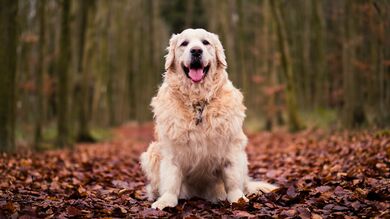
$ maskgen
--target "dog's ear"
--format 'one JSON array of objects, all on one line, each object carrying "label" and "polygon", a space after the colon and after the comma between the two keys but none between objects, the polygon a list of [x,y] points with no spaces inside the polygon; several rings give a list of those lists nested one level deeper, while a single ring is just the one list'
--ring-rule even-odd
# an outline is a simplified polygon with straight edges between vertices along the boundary
[{"label": "dog's ear", "polygon": [[214,39],[214,43],[216,51],[216,56],[218,64],[220,67],[225,68],[227,67],[226,56],[225,57],[224,49],[220,40],[219,39],[218,35],[214,34],[212,34]]},{"label": "dog's ear", "polygon": [[169,41],[169,46],[167,48],[168,53],[167,54],[165,57],[166,59],[165,66],[165,70],[167,70],[173,67],[175,58],[175,54],[174,53],[177,41],[178,35],[173,33]]}]

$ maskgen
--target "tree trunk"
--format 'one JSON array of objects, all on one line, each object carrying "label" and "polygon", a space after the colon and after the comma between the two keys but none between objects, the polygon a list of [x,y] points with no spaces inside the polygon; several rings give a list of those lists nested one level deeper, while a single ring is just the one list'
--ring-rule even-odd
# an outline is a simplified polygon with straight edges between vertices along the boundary
[{"label": "tree trunk", "polygon": [[15,78],[16,70],[17,48],[17,20],[18,0],[3,0],[0,9],[0,82],[0,151],[7,152],[12,152],[15,148],[15,121],[16,99],[15,91],[16,77]]},{"label": "tree trunk", "polygon": [[325,43],[324,39],[325,31],[325,24],[323,12],[322,3],[318,0],[314,0],[312,8],[313,8],[313,32],[314,36],[313,41],[314,39],[313,45],[315,45],[314,57],[315,67],[316,81],[315,92],[314,90],[315,96],[315,103],[316,107],[325,107],[325,105],[328,95],[327,89],[328,85],[327,86],[328,81],[326,72],[325,59]]},{"label": "tree trunk", "polygon": [[287,111],[289,122],[289,131],[297,131],[303,128],[303,126],[299,117],[297,103],[296,98],[295,87],[293,79],[294,79],[292,64],[286,32],[284,21],[280,13],[280,1],[273,0],[271,3],[271,8],[273,16],[276,26],[276,30],[278,37],[278,42],[281,54],[281,58],[283,71],[285,79],[287,84],[286,89],[286,95]]},{"label": "tree trunk", "polygon": [[244,24],[245,26],[244,15],[245,17],[244,9],[245,1],[237,1],[236,5],[236,9],[238,18],[237,34],[236,43],[238,55],[238,66],[240,66],[240,70],[239,68],[237,73],[239,75],[240,81],[239,87],[242,89],[244,93],[247,93],[248,89],[247,84],[247,69],[246,67],[247,63],[245,63],[245,51],[245,41]]},{"label": "tree trunk", "polygon": [[301,40],[302,48],[301,56],[302,58],[302,73],[303,77],[302,79],[303,83],[302,84],[303,88],[302,97],[305,108],[308,109],[312,107],[313,96],[312,79],[314,74],[312,69],[310,53],[311,49],[311,24],[310,19],[312,11],[312,1],[304,1],[303,10],[303,29],[302,34],[303,36]]},{"label": "tree trunk", "polygon": [[70,8],[71,0],[63,0],[62,3],[61,33],[60,40],[60,52],[58,64],[57,68],[58,74],[57,82],[58,92],[58,99],[57,103],[58,115],[58,146],[61,147],[71,146],[69,136],[69,124],[68,117],[69,105],[68,107],[69,102],[68,98],[69,94],[69,84],[68,69],[70,57],[70,29],[69,25],[70,17]]},{"label": "tree trunk", "polygon": [[107,103],[109,119],[109,125],[114,127],[117,123],[117,118],[115,112],[115,95],[116,93],[114,87],[114,82],[117,74],[114,62],[114,57],[115,53],[114,51],[114,47],[113,24],[114,26],[113,17],[113,5],[109,3],[108,10],[108,25],[109,23],[107,34],[107,69]]},{"label": "tree trunk", "polygon": [[78,117],[79,128],[77,136],[77,142],[96,142],[90,132],[89,121],[87,114],[88,114],[88,105],[90,102],[88,96],[89,80],[88,73],[85,69],[86,58],[85,57],[85,48],[86,34],[88,26],[88,22],[89,8],[93,1],[84,0],[79,2],[80,3],[79,14],[79,26],[78,65],[78,70],[79,80],[77,83],[76,89],[80,92],[77,98],[78,102],[79,112],[79,119]]},{"label": "tree trunk", "polygon": [[[141,85],[142,82],[140,78],[141,76],[140,72],[141,66],[141,60],[142,56],[140,56],[142,47],[142,35],[141,31],[136,31],[138,32],[134,32],[132,42],[134,46],[133,47],[132,62],[133,60],[132,70],[133,74],[132,75],[132,95],[134,98],[134,114],[136,119],[139,120],[141,116],[140,110],[144,109],[139,105],[144,103],[142,101],[142,96],[141,92],[143,92]],[[137,21],[141,18],[142,12],[141,10],[133,10],[133,20],[135,21],[134,25],[134,29],[140,30],[142,24]],[[141,8],[142,5],[140,0],[136,0],[134,4],[135,9]]]},{"label": "tree trunk", "polygon": [[125,12],[130,15],[127,17],[128,21],[129,30],[127,32],[127,58],[128,62],[127,67],[127,81],[128,109],[128,119],[134,121],[132,120],[136,120],[136,98],[134,86],[134,76],[136,72],[134,70],[134,51],[133,51],[138,45],[134,44],[134,34],[132,30],[135,26],[133,10],[133,5],[129,6],[131,7],[127,7],[127,11]]},{"label": "tree trunk", "polygon": [[346,128],[352,128],[357,127],[363,124],[366,120],[365,114],[363,108],[363,103],[364,101],[361,94],[362,94],[361,90],[359,86],[359,75],[355,71],[353,66],[353,62],[355,58],[355,48],[353,40],[354,33],[353,24],[353,5],[351,0],[344,2],[344,19],[343,38],[342,57],[343,79],[344,104],[343,115],[343,123]]},{"label": "tree trunk", "polygon": [[227,48],[227,57],[229,72],[232,77],[233,82],[241,88],[241,84],[242,84],[240,71],[239,66],[239,53],[237,43],[239,39],[237,35],[238,29],[238,19],[240,19],[237,10],[237,2],[234,0],[229,0],[226,7],[229,9],[227,11],[221,14],[222,23],[226,23],[225,20],[229,21],[225,27],[223,32],[226,36]]},{"label": "tree trunk", "polygon": [[[269,0],[264,0],[262,6],[263,28],[262,27],[263,43],[262,41],[263,47],[263,59],[265,59],[262,68],[263,71],[262,74],[264,76],[268,75],[268,86],[275,86],[274,80],[274,72],[271,65],[270,60],[271,55],[272,51],[269,45],[271,41],[270,32],[271,23],[270,21],[269,4]],[[275,110],[274,112],[275,104],[275,95],[274,94],[266,96],[267,99],[266,102],[267,105],[265,113],[265,124],[264,126],[267,131],[271,131],[273,128],[274,122],[273,124],[273,119],[275,116]]]},{"label": "tree trunk", "polygon": [[[370,67],[371,71],[370,74],[372,75],[373,79],[368,90],[369,95],[366,104],[368,104],[371,111],[370,113],[374,115],[373,119],[375,124],[382,128],[390,124],[390,111],[388,110],[390,106],[390,102],[388,97],[386,101],[386,85],[390,82],[390,74],[387,74],[387,79],[385,72],[386,71],[384,63],[385,62],[386,40],[386,31],[390,33],[387,27],[387,31],[385,25],[386,23],[386,18],[388,18],[388,14],[381,12],[376,12],[368,17],[369,21],[369,31],[370,35],[369,35],[371,43],[370,48],[370,61],[371,65]],[[375,1],[371,0],[369,3],[375,6],[376,5]],[[375,11],[375,7],[372,7],[371,11]],[[387,91],[390,91],[390,90],[388,86]],[[376,6],[383,6],[382,4]]]},{"label": "tree trunk", "polygon": [[37,63],[36,80],[37,96],[36,115],[35,130],[34,149],[39,151],[42,138],[42,126],[44,119],[44,90],[43,86],[44,72],[44,62],[45,56],[44,58],[45,38],[45,10],[46,0],[42,0],[38,2],[39,6],[38,10],[39,18],[39,39],[38,58]]}]

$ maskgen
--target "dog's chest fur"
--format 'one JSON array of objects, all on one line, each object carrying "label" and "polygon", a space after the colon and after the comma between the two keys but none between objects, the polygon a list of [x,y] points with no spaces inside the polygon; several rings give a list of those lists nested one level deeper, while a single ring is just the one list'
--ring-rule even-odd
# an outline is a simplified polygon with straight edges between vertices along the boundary
[{"label": "dog's chest fur", "polygon": [[[205,172],[213,172],[226,163],[227,154],[231,152],[234,148],[233,141],[242,134],[242,125],[245,115],[245,108],[242,102],[242,96],[240,92],[232,86],[226,86],[219,94],[209,101],[206,101],[201,99],[194,102],[184,103],[163,90],[158,96],[153,99],[152,104],[156,122],[156,132],[158,140],[167,142],[171,147],[171,151],[175,157],[176,161],[181,163],[180,166],[187,170],[200,169]],[[159,88],[164,90],[164,87]]]},{"label": "dog's chest fur", "polygon": [[[196,108],[192,113],[192,116],[188,118],[188,124],[187,128],[182,130],[183,132],[179,138],[179,139],[187,141],[179,144],[174,144],[173,149],[175,160],[179,162],[184,172],[188,173],[194,178],[207,176],[211,177],[216,174],[227,163],[226,156],[231,150],[229,142],[233,133],[231,129],[232,125],[227,118],[230,116],[217,113],[216,115],[213,103],[208,103],[200,113]],[[172,142],[176,142],[176,138],[171,138]],[[196,176],[199,172],[200,176]]]}]

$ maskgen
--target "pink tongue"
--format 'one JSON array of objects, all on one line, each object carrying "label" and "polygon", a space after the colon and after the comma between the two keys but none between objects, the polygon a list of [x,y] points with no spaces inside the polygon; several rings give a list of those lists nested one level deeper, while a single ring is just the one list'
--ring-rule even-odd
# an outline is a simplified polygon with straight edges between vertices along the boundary
[{"label": "pink tongue", "polygon": [[203,69],[190,69],[189,71],[189,75],[192,80],[196,82],[200,81],[203,77],[204,76]]}]

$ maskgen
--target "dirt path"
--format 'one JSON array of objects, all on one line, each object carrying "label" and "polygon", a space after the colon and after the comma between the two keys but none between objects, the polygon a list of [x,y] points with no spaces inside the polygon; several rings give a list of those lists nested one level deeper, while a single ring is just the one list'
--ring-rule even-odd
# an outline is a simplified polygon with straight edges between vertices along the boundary
[{"label": "dirt path", "polygon": [[257,179],[266,180],[282,186],[279,190],[270,194],[249,196],[251,202],[231,205],[226,202],[212,204],[200,199],[180,200],[178,207],[161,211],[150,209],[150,202],[146,201],[144,186],[144,178],[138,164],[138,157],[153,137],[152,125],[148,124],[141,127],[126,125],[115,130],[115,137],[112,142],[89,145],[78,145],[73,152],[62,150],[34,154],[11,156],[0,155],[0,218],[16,217],[69,218],[111,217],[166,217],[175,216],[191,218],[206,217],[214,218],[218,216],[249,217],[313,218],[340,217],[358,218],[376,216],[380,218],[390,217],[390,137],[388,133],[360,133],[356,134],[346,133],[330,135],[315,131],[308,131],[293,135],[285,133],[259,133],[251,135],[248,150],[250,165],[250,175]]}]

